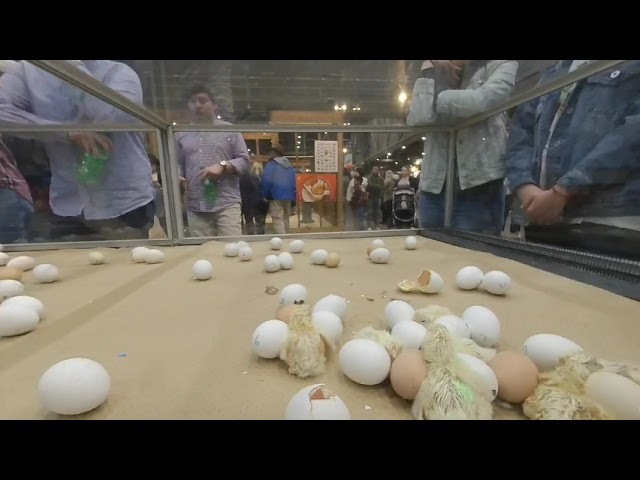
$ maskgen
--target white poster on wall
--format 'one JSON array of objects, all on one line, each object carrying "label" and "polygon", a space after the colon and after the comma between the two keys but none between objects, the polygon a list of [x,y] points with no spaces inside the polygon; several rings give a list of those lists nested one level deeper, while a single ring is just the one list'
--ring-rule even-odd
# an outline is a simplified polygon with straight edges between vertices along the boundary
[{"label": "white poster on wall", "polygon": [[338,173],[338,141],[325,141],[315,140],[315,150],[314,154],[315,160],[315,172],[320,173]]}]

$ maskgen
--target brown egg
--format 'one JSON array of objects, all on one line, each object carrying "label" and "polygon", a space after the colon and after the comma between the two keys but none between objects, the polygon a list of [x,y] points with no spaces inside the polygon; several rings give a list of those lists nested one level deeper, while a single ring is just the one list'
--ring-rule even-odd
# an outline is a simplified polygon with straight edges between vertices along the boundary
[{"label": "brown egg", "polygon": [[0,280],[15,280],[20,281],[22,280],[23,272],[17,269],[9,267],[2,267],[0,270]]},{"label": "brown egg", "polygon": [[520,404],[530,396],[538,384],[538,370],[535,364],[523,354],[512,351],[499,352],[488,364],[496,376],[498,383],[498,397],[508,402]]},{"label": "brown egg", "polygon": [[338,266],[340,262],[340,257],[337,253],[331,252],[333,253],[329,253],[325,261],[325,266],[329,268],[334,268]]},{"label": "brown egg", "polygon": [[401,352],[393,362],[390,372],[390,380],[393,390],[402,398],[408,400],[413,400],[417,395],[421,385],[427,376],[428,367],[421,351],[416,349],[408,349]]},{"label": "brown egg", "polygon": [[367,249],[367,256],[370,256],[371,252],[377,248],[379,248],[373,245],[370,245]]},{"label": "brown egg", "polygon": [[291,304],[283,307],[278,310],[276,314],[276,319],[280,320],[288,324],[295,310],[299,305]]}]

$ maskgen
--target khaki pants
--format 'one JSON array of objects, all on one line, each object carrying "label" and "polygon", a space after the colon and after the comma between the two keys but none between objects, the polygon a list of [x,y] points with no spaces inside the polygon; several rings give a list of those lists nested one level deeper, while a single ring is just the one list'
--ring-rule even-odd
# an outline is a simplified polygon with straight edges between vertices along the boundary
[{"label": "khaki pants", "polygon": [[207,212],[198,213],[187,211],[188,227],[191,237],[237,236],[242,236],[242,228],[241,205],[233,205],[221,211],[213,213]]},{"label": "khaki pants", "polygon": [[274,232],[278,234],[285,234],[289,232],[290,226],[289,224],[291,208],[291,201],[287,200],[271,200],[269,203],[269,212],[272,218],[273,224]]}]

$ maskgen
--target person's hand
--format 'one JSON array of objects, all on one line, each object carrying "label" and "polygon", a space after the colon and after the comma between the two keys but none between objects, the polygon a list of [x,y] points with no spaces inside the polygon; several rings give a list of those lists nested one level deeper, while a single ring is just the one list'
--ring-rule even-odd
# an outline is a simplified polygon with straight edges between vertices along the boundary
[{"label": "person's hand", "polygon": [[67,136],[70,142],[82,148],[85,152],[96,156],[100,156],[104,153],[110,153],[112,148],[112,143],[109,138],[102,134],[91,132],[69,132]]},{"label": "person's hand", "polygon": [[528,184],[519,188],[516,193],[524,209],[526,204],[528,206],[533,198],[533,196],[542,191],[538,186],[532,184]]},{"label": "person's hand", "polygon": [[219,178],[222,174],[224,169],[220,164],[216,165],[210,166],[203,169],[198,173],[198,177],[203,179],[206,178],[211,178],[215,179]]},{"label": "person's hand", "polygon": [[547,225],[552,224],[560,220],[567,203],[567,198],[551,189],[534,193],[523,206],[523,208],[529,218],[542,225]]}]

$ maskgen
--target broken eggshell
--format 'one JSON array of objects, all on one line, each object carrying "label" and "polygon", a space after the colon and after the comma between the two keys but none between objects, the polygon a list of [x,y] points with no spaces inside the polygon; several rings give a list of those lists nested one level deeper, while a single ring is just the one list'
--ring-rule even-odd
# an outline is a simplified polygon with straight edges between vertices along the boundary
[{"label": "broken eggshell", "polygon": [[436,272],[429,270],[423,270],[415,282],[404,280],[398,284],[398,288],[405,293],[414,292],[421,292],[427,294],[439,293],[442,289],[444,285],[442,277]]},{"label": "broken eggshell", "polygon": [[287,406],[285,414],[285,420],[351,420],[351,415],[347,406],[340,398],[323,384],[316,384],[304,388],[299,391],[292,397]]}]

